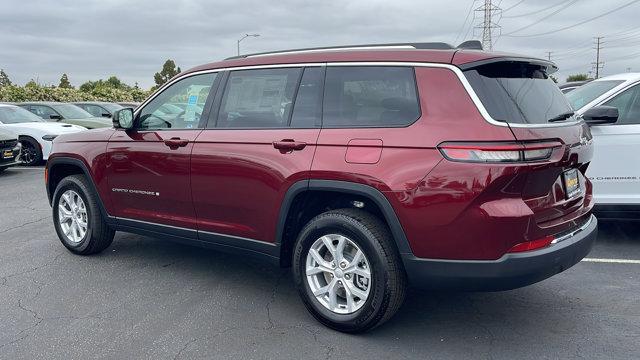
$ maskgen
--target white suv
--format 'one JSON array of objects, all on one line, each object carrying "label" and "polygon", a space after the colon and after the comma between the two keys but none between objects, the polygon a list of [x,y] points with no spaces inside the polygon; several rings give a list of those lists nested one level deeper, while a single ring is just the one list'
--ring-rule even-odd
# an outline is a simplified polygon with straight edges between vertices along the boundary
[{"label": "white suv", "polygon": [[[638,218],[640,213],[640,73],[625,73],[597,79],[566,94],[569,101],[578,114],[582,116],[590,124],[595,143],[595,153],[587,173],[594,186],[594,195],[597,210],[601,216],[619,218]],[[615,116],[617,114],[617,121],[613,122]]]}]

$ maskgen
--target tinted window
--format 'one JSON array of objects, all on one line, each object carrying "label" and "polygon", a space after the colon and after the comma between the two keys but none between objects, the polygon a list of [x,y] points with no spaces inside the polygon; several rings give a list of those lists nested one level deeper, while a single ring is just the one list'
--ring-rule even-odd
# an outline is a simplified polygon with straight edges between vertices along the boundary
[{"label": "tinted window", "polygon": [[49,120],[51,115],[60,115],[57,113],[52,109],[46,106],[36,105],[28,105],[28,110],[35,114],[44,119]]},{"label": "tinted window", "polygon": [[623,81],[613,80],[605,80],[601,81],[593,81],[577,88],[566,95],[566,96],[572,107],[576,110],[580,109],[606,92],[623,83]]},{"label": "tinted window", "polygon": [[618,125],[631,124],[640,124],[640,84],[624,91],[602,105],[615,106],[619,112],[618,121],[614,124]]},{"label": "tinted window", "polygon": [[168,129],[187,129],[198,128],[213,84],[217,73],[209,73],[189,77],[179,81],[171,85],[147,104],[139,113],[137,128],[149,130]]},{"label": "tinted window", "polygon": [[526,124],[546,124],[551,119],[561,114],[572,111],[568,102],[558,87],[546,74],[543,67],[526,63],[509,62],[489,64],[465,71],[465,75],[486,109],[494,120],[511,123]]},{"label": "tinted window", "polygon": [[322,85],[324,76],[324,72],[322,68],[305,68],[297,93],[291,121],[291,127],[300,128],[308,128],[319,127],[321,124],[322,100]]},{"label": "tinted window", "polygon": [[79,107],[75,105],[71,104],[56,104],[51,107],[66,119],[82,119],[94,117],[92,115]]},{"label": "tinted window", "polygon": [[222,128],[274,128],[287,127],[292,109],[294,92],[297,85],[301,69],[297,68],[284,68],[280,69],[268,69],[232,71],[229,75],[221,103],[216,126]]},{"label": "tinted window", "polygon": [[347,66],[343,67],[327,67],[326,72],[323,114],[323,127],[382,127],[407,125],[418,119],[420,113],[413,68],[407,67],[362,67]]},{"label": "tinted window", "polygon": [[0,123],[7,124],[12,124],[30,122],[43,122],[44,120],[31,112],[19,107],[15,106],[0,106]]}]

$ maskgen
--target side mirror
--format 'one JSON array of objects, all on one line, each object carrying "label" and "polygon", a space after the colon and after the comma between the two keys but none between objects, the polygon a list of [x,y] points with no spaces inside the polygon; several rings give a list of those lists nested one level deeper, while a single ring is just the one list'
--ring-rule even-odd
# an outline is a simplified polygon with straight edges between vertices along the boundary
[{"label": "side mirror", "polygon": [[600,106],[594,107],[586,111],[582,116],[585,122],[589,124],[610,124],[614,123],[618,120],[619,114],[618,109],[615,107],[602,105]]},{"label": "side mirror", "polygon": [[110,118],[113,116],[111,114],[104,112],[106,113],[102,113],[101,116],[101,117],[105,117]]},{"label": "side mirror", "polygon": [[133,109],[129,108],[124,108],[118,110],[114,112],[112,119],[114,128],[131,129],[133,126],[133,122],[134,116]]},{"label": "side mirror", "polygon": [[49,117],[50,119],[58,121],[62,119],[62,116],[58,114],[50,114]]}]

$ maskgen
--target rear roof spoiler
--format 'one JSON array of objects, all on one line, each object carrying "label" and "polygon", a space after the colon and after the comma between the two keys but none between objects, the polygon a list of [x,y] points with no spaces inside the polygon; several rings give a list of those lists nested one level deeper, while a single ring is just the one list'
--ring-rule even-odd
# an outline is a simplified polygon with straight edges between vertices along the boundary
[{"label": "rear roof spoiler", "polygon": [[521,57],[515,56],[504,56],[500,57],[496,57],[467,63],[459,65],[459,68],[464,71],[485,65],[490,64],[502,62],[516,62],[527,63],[531,64],[538,65],[545,68],[547,74],[551,74],[557,71],[558,69],[557,65],[550,61],[542,59],[536,58]]}]

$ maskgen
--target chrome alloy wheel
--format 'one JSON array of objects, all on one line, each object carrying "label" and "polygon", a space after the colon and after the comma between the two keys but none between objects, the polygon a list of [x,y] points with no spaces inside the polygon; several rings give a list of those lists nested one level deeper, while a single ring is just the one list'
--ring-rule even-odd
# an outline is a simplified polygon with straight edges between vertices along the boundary
[{"label": "chrome alloy wheel", "polygon": [[306,279],[313,294],[324,307],[337,314],[350,314],[356,312],[365,304],[371,289],[371,271],[368,261],[360,248],[351,240],[344,236],[336,234],[330,234],[321,237],[314,242],[310,248],[306,258]]},{"label": "chrome alloy wheel", "polygon": [[76,244],[82,241],[87,231],[88,221],[87,210],[84,202],[78,193],[72,190],[66,190],[60,198],[58,206],[58,221],[60,226],[68,241]]}]

